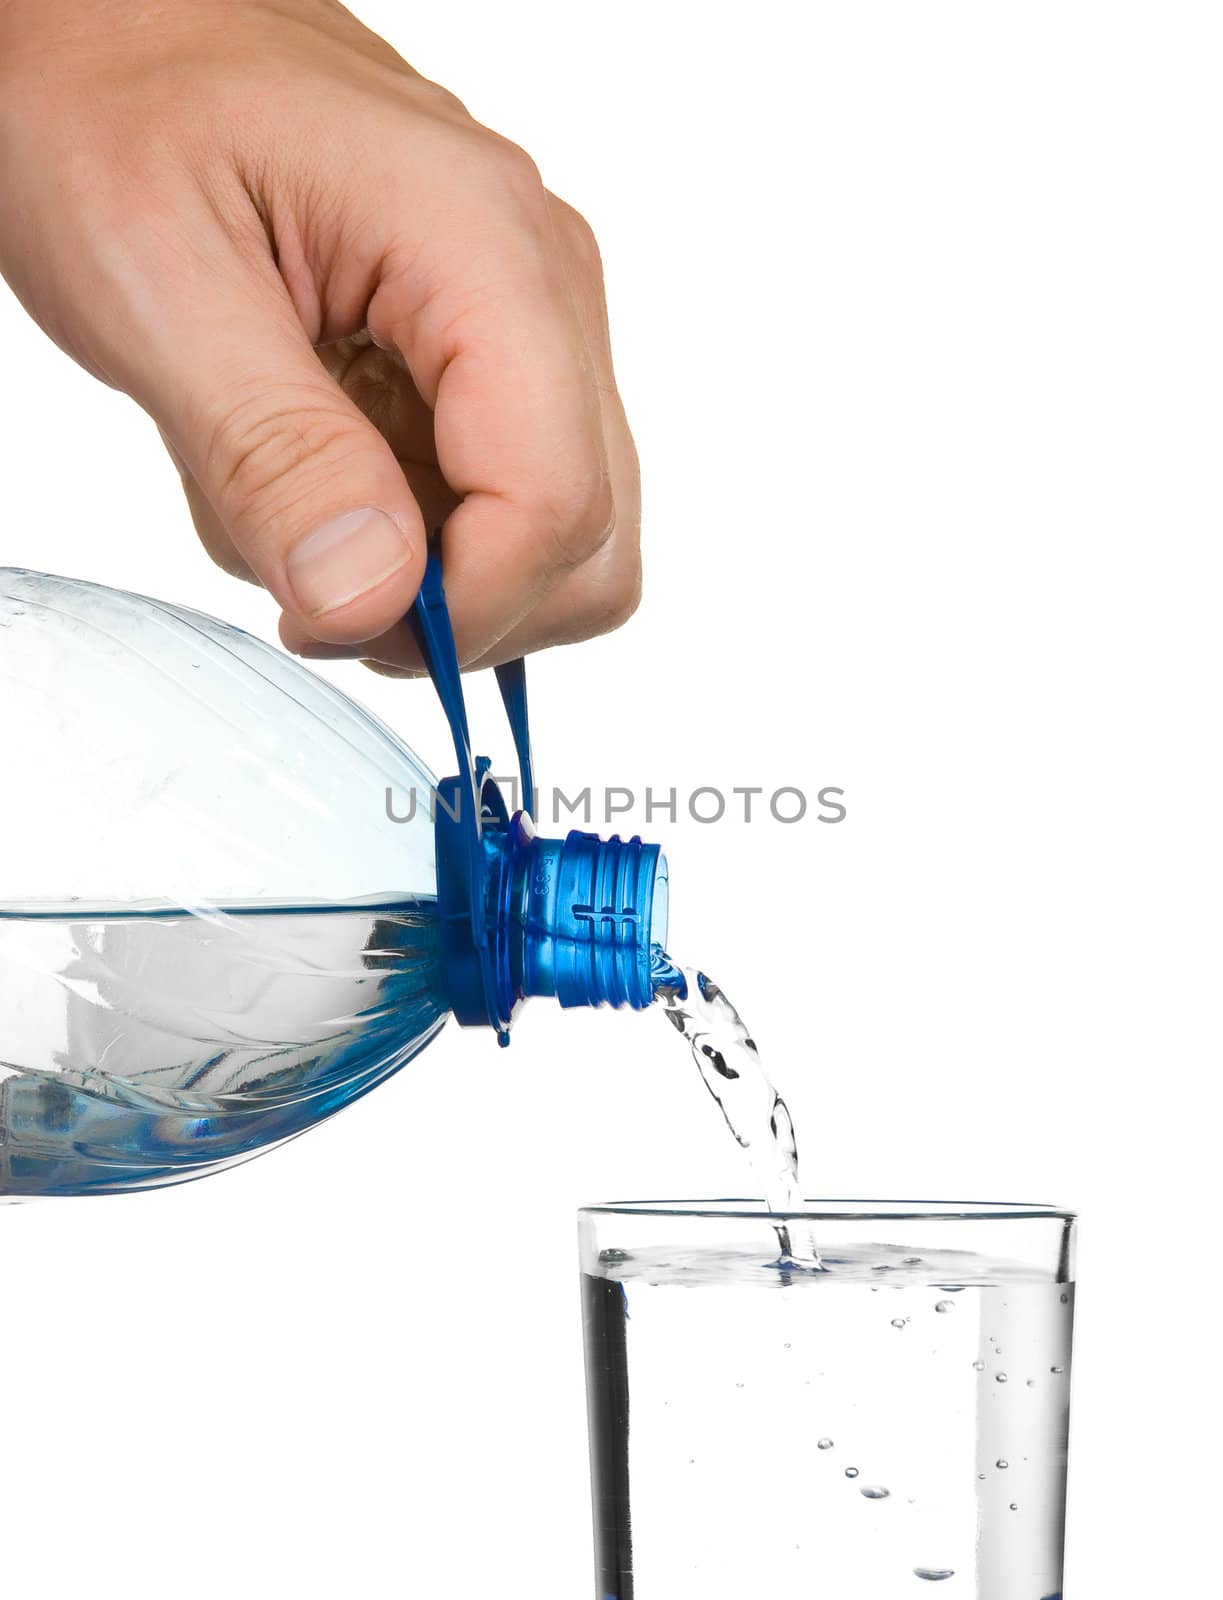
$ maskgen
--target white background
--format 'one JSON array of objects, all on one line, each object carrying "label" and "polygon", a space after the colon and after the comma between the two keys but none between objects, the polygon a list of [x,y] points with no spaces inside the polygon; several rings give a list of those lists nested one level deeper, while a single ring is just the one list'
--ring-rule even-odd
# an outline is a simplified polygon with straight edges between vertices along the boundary
[{"label": "white background", "polygon": [[[361,10],[414,64],[536,155],[548,184],[592,218],[605,252],[620,377],[644,464],[648,587],[641,611],[624,633],[532,664],[535,749],[544,784],[843,786],[844,824],[654,822],[672,857],[674,951],[708,966],[744,1010],[794,1112],[811,1193],[1052,1200],[1082,1209],[1082,1253],[1068,1594],[1078,1600],[1204,1593],[1217,1569],[1217,1133],[1219,524],[1223,314],[1218,13],[1209,5],[797,6],[463,4],[410,8],[368,0]],[[428,1058],[329,1125],[236,1172],[159,1195],[11,1207],[0,1212],[4,1588],[32,1596],[517,1595],[562,1600],[589,1593],[589,1529],[572,1212],[584,1199],[742,1191],[742,1159],[661,1018],[558,1013],[537,1001],[502,1054],[488,1036],[448,1029]],[[2,295],[4,509],[0,561],[86,576],[192,604],[274,638],[272,603],[212,569],[198,548],[151,423],[71,366]],[[445,768],[447,743],[429,689],[324,668]],[[481,744],[509,751],[489,685],[472,685]],[[22,751],[4,751],[4,783],[21,782]]]}]

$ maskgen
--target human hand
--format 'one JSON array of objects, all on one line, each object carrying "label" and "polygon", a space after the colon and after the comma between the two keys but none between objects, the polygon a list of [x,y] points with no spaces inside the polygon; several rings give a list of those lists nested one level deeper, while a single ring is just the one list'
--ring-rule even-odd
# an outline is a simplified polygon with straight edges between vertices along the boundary
[{"label": "human hand", "polygon": [[635,609],[640,587],[638,478],[635,453],[613,377],[599,253],[585,220],[546,190],[527,155],[473,120],[455,97],[420,76],[332,0],[9,0],[0,9],[0,270],[44,330],[89,372],[133,396],[156,421],[181,473],[200,540],[223,569],[264,585],[282,607],[282,640],[303,655],[360,655],[394,670],[420,662],[403,620],[423,572],[427,529],[444,523],[444,571],[461,660],[480,666],[615,627]]}]

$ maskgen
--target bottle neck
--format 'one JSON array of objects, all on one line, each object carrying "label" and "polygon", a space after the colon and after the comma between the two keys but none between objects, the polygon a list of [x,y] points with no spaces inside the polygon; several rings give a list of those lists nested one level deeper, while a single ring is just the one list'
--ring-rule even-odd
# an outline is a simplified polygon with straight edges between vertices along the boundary
[{"label": "bottle neck", "polygon": [[563,1007],[611,1005],[643,1010],[654,998],[651,968],[654,950],[666,944],[668,904],[667,862],[659,847],[636,838],[602,840],[595,835],[574,831],[562,840],[536,837],[528,819],[518,814],[498,843],[498,870],[490,875],[490,933],[494,940],[498,973],[518,999],[538,995],[554,996]]}]

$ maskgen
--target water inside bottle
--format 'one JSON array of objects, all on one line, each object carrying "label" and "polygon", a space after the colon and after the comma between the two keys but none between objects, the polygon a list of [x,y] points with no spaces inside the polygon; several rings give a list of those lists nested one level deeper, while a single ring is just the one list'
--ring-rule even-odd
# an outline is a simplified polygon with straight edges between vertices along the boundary
[{"label": "water inside bottle", "polygon": [[[416,1055],[446,1017],[436,903],[420,898],[360,904],[165,907],[65,905],[44,910],[0,913],[0,991],[13,996],[0,1045],[0,1196],[102,1192],[153,1186],[205,1175],[270,1148],[348,1105]],[[753,1039],[724,993],[695,968],[679,968],[657,950],[652,973],[661,1010],[690,1044],[704,1082],[720,1107],[772,1212],[801,1210],[797,1154],[789,1112],[765,1074]],[[777,1228],[782,1259],[796,1267],[819,1269],[818,1251],[806,1231],[781,1221]]]},{"label": "water inside bottle", "polygon": [[418,1053],[445,1018],[435,903],[421,899],[358,904],[162,908],[65,906],[34,914],[0,914],[0,992],[10,996],[0,1037],[0,1196],[102,1192],[151,1186],[202,1176],[281,1143],[366,1093]]}]

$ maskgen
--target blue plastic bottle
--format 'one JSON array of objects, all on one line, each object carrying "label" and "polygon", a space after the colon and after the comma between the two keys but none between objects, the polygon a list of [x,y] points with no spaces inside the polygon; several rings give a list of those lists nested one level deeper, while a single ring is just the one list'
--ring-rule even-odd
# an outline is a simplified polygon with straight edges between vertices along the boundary
[{"label": "blue plastic bottle", "polygon": [[[649,1005],[651,948],[666,939],[666,863],[656,846],[573,832],[564,841],[536,838],[528,813],[510,816],[483,758],[473,759],[436,556],[412,619],[450,721],[460,771],[440,784],[390,729],[296,661],[238,630],[192,611],[83,582],[16,570],[0,571],[0,1156],[0,1197],[118,1191],[184,1181],[248,1158],[310,1127],[368,1091],[424,1049],[452,1011],[462,1023],[493,1027],[503,1044],[520,1000],[550,994],[563,1005]],[[498,671],[519,754],[524,794],[531,792],[524,677],[517,662]]]}]

